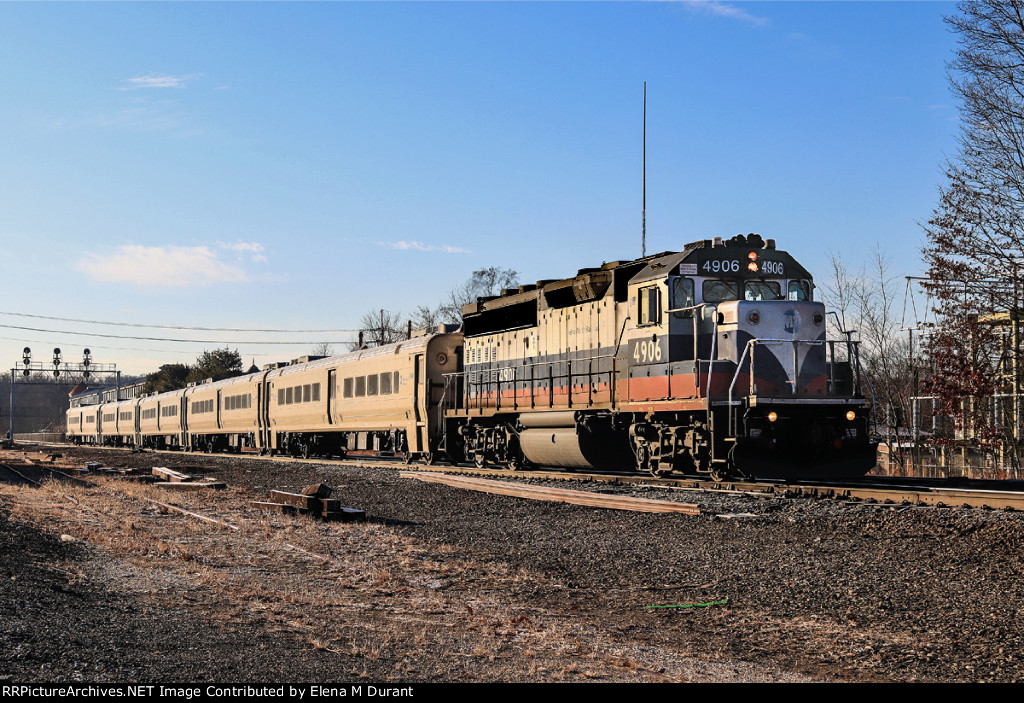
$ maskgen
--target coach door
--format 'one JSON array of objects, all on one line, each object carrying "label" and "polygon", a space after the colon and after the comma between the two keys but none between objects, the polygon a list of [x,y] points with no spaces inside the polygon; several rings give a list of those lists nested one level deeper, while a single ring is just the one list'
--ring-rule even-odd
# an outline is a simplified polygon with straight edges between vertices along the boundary
[{"label": "coach door", "polygon": [[335,417],[337,401],[337,370],[333,369],[328,371],[327,396],[327,424],[335,424]]},{"label": "coach door", "polygon": [[413,404],[415,410],[416,430],[415,445],[409,449],[416,452],[424,451],[426,447],[425,441],[425,434],[426,418],[428,409],[425,405],[429,400],[423,392],[426,375],[425,357],[422,353],[415,356],[414,365]]}]

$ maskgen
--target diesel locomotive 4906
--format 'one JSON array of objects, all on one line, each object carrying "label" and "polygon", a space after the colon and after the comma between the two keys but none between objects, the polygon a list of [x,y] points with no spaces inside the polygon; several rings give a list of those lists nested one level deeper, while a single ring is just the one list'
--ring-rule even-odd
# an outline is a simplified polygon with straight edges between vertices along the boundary
[{"label": "diesel locomotive 4906", "polygon": [[875,466],[877,443],[869,437],[869,402],[862,391],[856,340],[826,338],[826,307],[815,300],[811,274],[772,241],[753,234],[693,242],[683,249],[581,270],[572,278],[539,281],[463,307],[462,327],[431,330],[399,343],[291,365],[131,401],[69,410],[68,435],[80,441],[217,450],[245,450],[312,455],[379,453],[519,468],[545,466],[769,478],[861,476]]}]

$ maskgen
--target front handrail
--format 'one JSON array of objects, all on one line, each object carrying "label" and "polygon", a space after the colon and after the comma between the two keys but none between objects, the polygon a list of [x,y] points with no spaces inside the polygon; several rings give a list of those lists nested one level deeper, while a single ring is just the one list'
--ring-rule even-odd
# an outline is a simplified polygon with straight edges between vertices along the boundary
[{"label": "front handrail", "polygon": [[[835,393],[834,358],[834,345],[838,340],[791,340],[769,339],[751,339],[746,343],[729,386],[727,397],[729,427],[731,431],[735,431],[733,393],[740,374],[744,368],[744,364],[749,354],[749,382],[748,395],[756,395],[756,377],[754,348],[759,345],[763,346],[789,344],[793,344],[793,361],[792,392],[796,396],[800,367],[800,346],[830,346],[832,359],[829,365],[829,383]],[[851,389],[851,397],[861,396],[860,387],[860,376],[859,343],[847,337],[847,363],[851,363],[852,380],[854,385]],[[872,390],[872,408],[874,406]]]}]

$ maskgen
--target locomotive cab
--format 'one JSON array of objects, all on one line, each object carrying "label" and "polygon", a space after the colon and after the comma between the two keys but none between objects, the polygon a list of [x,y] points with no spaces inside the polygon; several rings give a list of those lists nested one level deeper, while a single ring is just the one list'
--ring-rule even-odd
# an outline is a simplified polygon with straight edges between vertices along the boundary
[{"label": "locomotive cab", "polygon": [[694,242],[677,255],[659,255],[630,282],[633,325],[628,334],[628,354],[620,355],[627,379],[619,408],[633,406],[646,412],[628,431],[638,465],[657,474],[680,468],[714,475],[791,476],[860,475],[874,467],[876,445],[868,439],[868,406],[857,381],[856,343],[849,340],[827,340],[824,304],[814,301],[812,276],[786,252],[775,249],[774,241],[752,236]]}]

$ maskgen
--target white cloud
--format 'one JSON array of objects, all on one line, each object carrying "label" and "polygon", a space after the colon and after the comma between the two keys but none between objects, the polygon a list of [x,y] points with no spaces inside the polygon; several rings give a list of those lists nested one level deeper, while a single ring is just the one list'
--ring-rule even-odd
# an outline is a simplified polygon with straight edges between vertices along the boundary
[{"label": "white cloud", "polygon": [[393,249],[423,251],[425,252],[438,251],[446,253],[470,253],[470,250],[460,247],[441,245],[428,245],[418,241],[403,241],[394,242],[382,242]]},{"label": "white cloud", "polygon": [[223,249],[233,251],[241,255],[248,254],[251,261],[256,262],[266,262],[267,258],[263,253],[265,250],[262,244],[255,242],[246,242],[239,241],[232,243],[218,242],[217,246]]},{"label": "white cloud", "polygon": [[108,254],[89,254],[74,265],[76,269],[101,282],[118,282],[157,287],[178,287],[230,282],[240,282],[248,280],[246,272],[238,266],[221,260],[217,252],[206,246],[189,247],[125,245],[118,248],[116,252]]},{"label": "white cloud", "polygon": [[150,74],[145,76],[124,79],[122,90],[150,89],[151,88],[184,88],[187,82],[195,78],[200,74],[177,76]]},{"label": "white cloud", "polygon": [[684,0],[684,4],[690,9],[715,16],[739,20],[759,26],[763,26],[767,24],[769,19],[752,15],[740,8],[717,0]]}]

